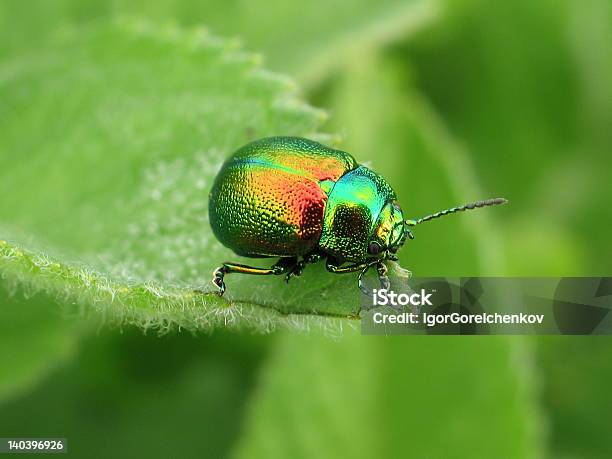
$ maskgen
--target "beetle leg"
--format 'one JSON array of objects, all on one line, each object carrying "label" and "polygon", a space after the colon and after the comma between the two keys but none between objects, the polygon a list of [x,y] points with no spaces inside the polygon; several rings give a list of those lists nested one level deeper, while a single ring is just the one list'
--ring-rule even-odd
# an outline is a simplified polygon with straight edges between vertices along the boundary
[{"label": "beetle leg", "polygon": [[363,270],[365,268],[369,268],[371,263],[372,262],[367,262],[356,264],[349,265],[341,267],[327,259],[326,268],[329,272],[339,274],[347,273],[351,273]]},{"label": "beetle leg", "polygon": [[377,270],[379,278],[379,281],[382,289],[387,290],[391,289],[390,288],[390,283],[389,279],[387,275],[387,269],[386,265],[382,262],[379,261],[377,264]]},{"label": "beetle leg", "polygon": [[349,273],[361,271],[358,278],[358,287],[364,294],[368,295],[372,292],[367,291],[363,286],[363,277],[371,267],[376,265],[380,283],[382,289],[389,289],[390,285],[388,277],[386,276],[387,272],[387,267],[379,260],[377,260],[340,267],[332,261],[328,260],[326,266],[327,270],[334,273]]},{"label": "beetle leg", "polygon": [[309,264],[319,262],[323,257],[320,253],[316,252],[312,252],[310,253],[305,255],[303,259],[304,262]]},{"label": "beetle leg", "polygon": [[386,276],[387,269],[385,265],[379,260],[374,260],[376,261],[369,262],[359,275],[358,280],[358,286],[361,291],[366,295],[373,293],[363,287],[362,281],[363,277],[367,272],[370,268],[376,265],[380,284],[382,289],[388,290],[390,286],[388,278]]},{"label": "beetle leg", "polygon": [[272,267],[279,267],[283,269],[283,273],[286,273],[285,280],[288,283],[291,278],[295,276],[297,277],[301,275],[303,271],[305,265],[305,261],[298,261],[298,257],[290,257],[286,258],[281,258],[278,263]]},{"label": "beetle leg", "polygon": [[292,277],[299,277],[302,273],[305,266],[305,263],[302,261],[298,262],[296,262],[296,264],[292,267],[289,270],[285,276],[285,279],[286,283],[290,283],[289,282]]},{"label": "beetle leg", "polygon": [[358,280],[358,285],[361,291],[367,294],[370,294],[362,288],[362,278],[372,264],[372,262],[368,262],[360,263],[349,265],[343,267],[339,266],[332,260],[328,259],[326,263],[326,269],[330,272],[338,274],[351,273],[361,271]]},{"label": "beetle leg", "polygon": [[287,267],[279,261],[278,263],[269,268],[262,268],[232,263],[225,262],[213,272],[213,283],[218,288],[218,292],[221,297],[225,293],[226,287],[224,280],[224,276],[227,274],[236,273],[255,275],[280,275],[287,271]]},{"label": "beetle leg", "polygon": [[361,291],[366,295],[369,295],[371,292],[366,289],[363,285],[363,278],[368,271],[373,265],[372,263],[366,266],[360,273],[358,277],[358,286]]},{"label": "beetle leg", "polygon": [[322,259],[322,255],[316,252],[312,252],[305,255],[302,260],[298,261],[297,259],[290,258],[287,260],[294,260],[292,265],[288,263],[288,271],[285,277],[287,284],[292,277],[300,277],[306,265],[307,264],[316,263]]}]

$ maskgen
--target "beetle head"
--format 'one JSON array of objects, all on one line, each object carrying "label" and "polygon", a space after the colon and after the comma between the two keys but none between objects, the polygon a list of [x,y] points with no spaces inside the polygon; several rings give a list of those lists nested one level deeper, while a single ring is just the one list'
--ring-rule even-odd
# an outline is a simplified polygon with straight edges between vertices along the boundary
[{"label": "beetle head", "polygon": [[397,260],[396,253],[403,244],[409,231],[405,227],[403,213],[396,201],[386,203],[379,214],[373,230],[367,250],[370,257],[374,259],[383,259]]},{"label": "beetle head", "polygon": [[414,220],[404,220],[402,211],[399,205],[394,201],[387,202],[379,214],[372,233],[370,239],[367,250],[368,255],[371,260],[388,260],[397,261],[396,253],[402,246],[407,238],[414,239],[410,227],[447,215],[473,209],[504,204],[508,202],[505,198],[494,198],[492,199],[482,200],[451,208]]}]

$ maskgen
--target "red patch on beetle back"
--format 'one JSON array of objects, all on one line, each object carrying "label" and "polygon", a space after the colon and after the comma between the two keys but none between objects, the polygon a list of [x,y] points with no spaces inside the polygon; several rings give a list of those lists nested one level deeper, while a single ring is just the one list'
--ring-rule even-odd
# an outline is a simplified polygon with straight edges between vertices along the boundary
[{"label": "red patch on beetle back", "polygon": [[277,255],[299,255],[307,253],[316,247],[322,231],[323,218],[327,197],[315,180],[276,169],[272,174],[268,168],[251,165],[243,168],[233,168],[229,177],[219,191],[217,209],[224,209],[224,215],[218,221],[221,239],[226,239],[234,250],[242,254]]},{"label": "red patch on beetle back", "polygon": [[327,196],[321,186],[321,181],[335,182],[348,171],[354,169],[357,164],[352,156],[342,151],[330,149],[320,144],[305,139],[289,137],[275,137],[256,141],[243,147],[227,160],[218,174],[210,196],[209,214],[211,225],[216,236],[223,244],[241,255],[266,256],[296,256],[308,253],[317,248],[322,233]]}]

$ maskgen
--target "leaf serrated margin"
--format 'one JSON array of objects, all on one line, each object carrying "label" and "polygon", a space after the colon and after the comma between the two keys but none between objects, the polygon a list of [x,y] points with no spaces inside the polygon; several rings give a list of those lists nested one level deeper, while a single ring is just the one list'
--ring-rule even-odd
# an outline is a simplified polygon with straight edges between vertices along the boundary
[{"label": "leaf serrated margin", "polygon": [[42,292],[51,295],[60,303],[88,306],[94,311],[101,314],[105,321],[112,325],[129,324],[164,333],[174,329],[185,329],[191,331],[210,331],[217,327],[232,329],[249,329],[259,332],[266,333],[282,328],[305,332],[315,329],[321,330],[331,336],[338,336],[348,321],[344,318],[330,315],[284,314],[272,308],[249,303],[229,301],[213,293],[201,293],[195,290],[163,286],[157,283],[127,284],[113,281],[101,274],[84,267],[78,267],[56,262],[44,255],[30,252],[17,245],[0,239],[0,277],[13,292],[20,290],[27,296]]}]

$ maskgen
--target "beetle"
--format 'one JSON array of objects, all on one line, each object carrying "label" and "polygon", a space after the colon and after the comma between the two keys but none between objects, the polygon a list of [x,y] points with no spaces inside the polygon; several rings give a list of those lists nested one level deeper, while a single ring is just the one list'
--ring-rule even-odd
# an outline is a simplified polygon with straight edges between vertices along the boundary
[{"label": "beetle", "polygon": [[294,276],[300,276],[307,264],[325,260],[327,271],[337,274],[359,272],[358,285],[363,292],[362,278],[370,268],[376,267],[381,287],[389,289],[385,260],[398,261],[397,253],[407,238],[414,239],[411,227],[442,216],[471,209],[507,203],[503,198],[489,199],[451,208],[414,220],[406,220],[393,190],[384,178],[357,162],[349,153],[327,147],[314,141],[298,137],[270,137],[254,141],[238,149],[222,166],[215,179],[209,197],[209,221],[217,240],[240,256],[255,258],[279,258],[269,269],[226,262],[213,271],[213,282],[222,296],[226,289],[224,278],[227,274],[236,273],[255,275],[284,275],[287,282]]}]

